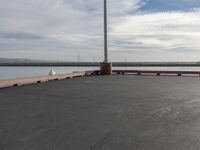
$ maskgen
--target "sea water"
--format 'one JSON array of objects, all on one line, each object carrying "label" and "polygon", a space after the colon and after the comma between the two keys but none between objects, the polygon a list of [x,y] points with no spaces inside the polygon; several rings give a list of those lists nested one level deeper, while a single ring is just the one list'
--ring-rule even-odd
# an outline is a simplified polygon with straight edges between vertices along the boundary
[{"label": "sea water", "polygon": [[[68,73],[75,71],[80,71],[93,70],[97,70],[100,68],[98,67],[0,67],[0,80],[11,79],[19,78],[23,77],[27,77],[40,76],[48,75],[50,70],[54,70],[57,74]],[[169,70],[186,71],[200,71],[200,67],[113,67],[113,69],[130,70]]]}]

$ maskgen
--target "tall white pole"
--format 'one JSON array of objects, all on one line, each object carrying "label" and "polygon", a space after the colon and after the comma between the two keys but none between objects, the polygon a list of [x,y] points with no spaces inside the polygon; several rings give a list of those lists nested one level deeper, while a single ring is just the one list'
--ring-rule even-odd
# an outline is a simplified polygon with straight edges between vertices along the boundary
[{"label": "tall white pole", "polygon": [[104,62],[108,62],[108,56],[107,41],[107,0],[104,0]]}]

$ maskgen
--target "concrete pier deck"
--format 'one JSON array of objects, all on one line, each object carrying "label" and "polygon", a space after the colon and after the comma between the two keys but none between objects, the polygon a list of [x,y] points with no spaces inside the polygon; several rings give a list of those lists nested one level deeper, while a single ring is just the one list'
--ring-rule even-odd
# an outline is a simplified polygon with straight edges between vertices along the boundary
[{"label": "concrete pier deck", "polygon": [[16,86],[24,85],[28,84],[39,83],[55,80],[59,80],[72,78],[77,77],[81,77],[87,74],[86,73],[85,71],[77,71],[75,72],[63,74],[51,75],[44,76],[30,77],[22,78],[12,79],[4,80],[0,80],[0,88]]},{"label": "concrete pier deck", "polygon": [[114,76],[88,76],[67,80],[53,81],[37,84],[32,84],[23,86],[0,89],[0,150],[195,150],[200,149],[200,81],[199,77],[157,76],[112,75]]}]

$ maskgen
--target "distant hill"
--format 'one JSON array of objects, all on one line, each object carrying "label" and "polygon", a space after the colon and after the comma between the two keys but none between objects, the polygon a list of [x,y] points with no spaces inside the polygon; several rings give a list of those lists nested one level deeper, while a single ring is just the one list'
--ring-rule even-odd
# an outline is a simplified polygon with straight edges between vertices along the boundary
[{"label": "distant hill", "polygon": [[17,58],[0,58],[0,63],[26,63],[33,62],[37,62],[39,61],[29,59]]}]

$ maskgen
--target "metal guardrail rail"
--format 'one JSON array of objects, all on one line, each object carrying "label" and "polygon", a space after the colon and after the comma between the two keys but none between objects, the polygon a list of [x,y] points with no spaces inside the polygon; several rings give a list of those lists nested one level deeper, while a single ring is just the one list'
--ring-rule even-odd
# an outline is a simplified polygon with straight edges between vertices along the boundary
[{"label": "metal guardrail rail", "polygon": [[200,71],[168,71],[152,70],[113,70],[113,73],[116,74],[135,74],[139,75],[146,74],[163,75],[176,75],[180,76],[185,75],[196,75],[200,76]]},{"label": "metal guardrail rail", "polygon": [[[148,75],[176,75],[180,76],[185,75],[196,75],[200,76],[200,71],[172,71],[156,70],[113,70],[112,73],[115,74],[130,74],[143,75],[141,74]],[[89,74],[94,75],[100,75],[100,71],[99,70],[96,70],[88,72]]]}]

